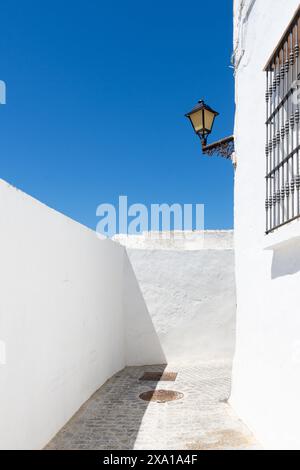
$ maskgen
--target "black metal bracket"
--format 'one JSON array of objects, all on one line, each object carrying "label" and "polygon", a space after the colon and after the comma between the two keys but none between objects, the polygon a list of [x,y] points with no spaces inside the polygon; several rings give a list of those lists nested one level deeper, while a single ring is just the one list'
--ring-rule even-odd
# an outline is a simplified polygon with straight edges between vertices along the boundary
[{"label": "black metal bracket", "polygon": [[230,136],[225,138],[208,145],[206,143],[206,139],[202,140],[202,150],[205,155],[212,156],[219,156],[223,158],[230,159],[232,160],[233,155],[235,150],[234,143],[234,136]]}]

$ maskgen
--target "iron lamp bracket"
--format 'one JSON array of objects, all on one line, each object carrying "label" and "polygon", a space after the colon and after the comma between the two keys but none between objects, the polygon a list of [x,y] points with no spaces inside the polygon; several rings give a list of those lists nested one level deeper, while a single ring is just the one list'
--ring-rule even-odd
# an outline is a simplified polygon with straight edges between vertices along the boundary
[{"label": "iron lamp bracket", "polygon": [[230,136],[210,144],[207,144],[206,138],[202,139],[201,138],[202,144],[202,150],[205,155],[212,156],[219,156],[226,159],[232,159],[235,150],[234,141],[234,136]]}]

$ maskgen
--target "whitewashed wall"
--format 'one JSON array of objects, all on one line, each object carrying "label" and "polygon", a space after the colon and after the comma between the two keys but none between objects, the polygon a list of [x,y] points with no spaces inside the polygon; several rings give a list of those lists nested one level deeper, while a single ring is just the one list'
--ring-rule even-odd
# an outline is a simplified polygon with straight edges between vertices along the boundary
[{"label": "whitewashed wall", "polygon": [[125,347],[123,305],[123,259],[124,249],[111,241],[102,241],[90,230],[47,207],[0,180],[0,340],[4,342],[6,351],[6,365],[0,365],[0,449],[42,448],[89,397],[113,374],[125,366]]},{"label": "whitewashed wall", "polygon": [[231,357],[234,338],[234,294],[232,233],[208,233],[202,250],[196,249],[199,239],[192,234],[192,239],[180,249],[156,250],[134,250],[130,255],[134,269],[124,247],[110,240],[100,240],[95,233],[0,180],[0,449],[40,449],[50,440],[88,398],[113,374],[127,365],[163,364],[168,361],[183,362]]},{"label": "whitewashed wall", "polygon": [[[234,266],[233,233],[229,231],[211,231],[204,234],[186,233],[182,240],[169,240],[163,237],[161,242],[148,234],[137,237],[130,237],[117,236],[116,238],[127,247],[128,256],[130,260],[130,275],[136,277],[143,300],[135,309],[131,299],[138,299],[138,295],[134,296],[129,293],[129,306],[128,310],[131,314],[129,337],[133,349],[129,350],[130,362],[136,365],[144,363],[145,358],[136,354],[135,349],[137,342],[144,344],[145,352],[156,344],[157,340],[150,324],[141,336],[139,323],[143,317],[151,319],[162,350],[155,346],[159,359],[170,364],[190,365],[204,361],[232,361],[235,337],[235,314],[236,308]],[[147,323],[143,321],[143,328]]]},{"label": "whitewashed wall", "polygon": [[164,364],[168,362],[165,354],[156,329],[154,325],[138,280],[131,262],[126,253],[124,260],[124,304],[125,326],[125,344],[126,364],[133,366],[143,365]]},{"label": "whitewashed wall", "polygon": [[300,448],[300,408],[299,404],[300,388],[300,238],[300,223],[295,223],[280,230],[273,235],[265,236],[265,97],[265,76],[263,69],[268,59],[289,23],[299,4],[298,0],[248,0],[235,2],[235,40],[237,69],[236,74],[236,113],[235,130],[237,161],[235,184],[235,239],[237,295],[237,342],[233,376],[233,390],[231,402],[241,416],[253,430],[266,448]]}]

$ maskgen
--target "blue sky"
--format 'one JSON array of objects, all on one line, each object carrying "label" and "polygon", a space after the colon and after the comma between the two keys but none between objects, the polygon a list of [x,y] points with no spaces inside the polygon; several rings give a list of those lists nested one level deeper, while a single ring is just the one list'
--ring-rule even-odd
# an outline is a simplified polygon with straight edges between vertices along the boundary
[{"label": "blue sky", "polygon": [[210,2],[199,0],[154,0],[150,2],[131,0],[104,1],[100,0],[5,1],[1,5],[1,59],[0,78],[7,84],[7,104],[0,107],[0,177],[54,208],[92,228],[97,227],[96,206],[104,202],[116,204],[120,194],[128,195],[128,203],[205,203],[205,225],[206,229],[231,228],[233,224],[233,171],[230,162],[217,158],[202,157],[200,144],[184,114],[202,97],[220,113],[215,125],[213,140],[232,134],[234,111],[233,72],[229,66],[232,49],[232,2],[225,0]]}]

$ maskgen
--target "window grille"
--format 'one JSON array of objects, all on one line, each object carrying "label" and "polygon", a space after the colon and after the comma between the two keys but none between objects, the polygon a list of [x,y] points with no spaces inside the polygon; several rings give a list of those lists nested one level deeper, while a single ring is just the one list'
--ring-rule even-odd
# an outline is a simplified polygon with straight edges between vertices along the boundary
[{"label": "window grille", "polygon": [[266,92],[266,108],[267,112],[266,131],[266,232],[267,234],[290,222],[300,217],[300,109],[300,60],[299,56],[300,36],[300,6],[265,68],[267,85]]}]

